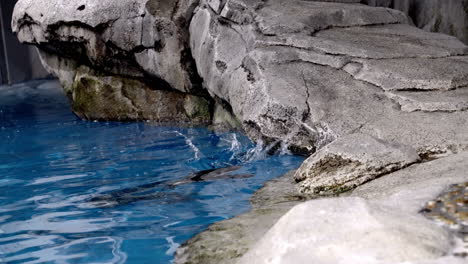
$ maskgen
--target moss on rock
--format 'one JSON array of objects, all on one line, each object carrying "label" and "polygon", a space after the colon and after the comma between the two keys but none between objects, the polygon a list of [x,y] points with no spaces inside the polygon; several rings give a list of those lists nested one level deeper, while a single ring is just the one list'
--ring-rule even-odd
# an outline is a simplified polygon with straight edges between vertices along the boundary
[{"label": "moss on rock", "polygon": [[93,120],[105,120],[128,121],[148,120],[157,122],[174,123],[207,124],[211,121],[210,103],[204,98],[175,91],[161,90],[157,90],[145,83],[139,80],[116,76],[105,76],[95,72],[85,67],[80,67],[77,72],[72,88],[72,107],[74,112],[82,118]]}]

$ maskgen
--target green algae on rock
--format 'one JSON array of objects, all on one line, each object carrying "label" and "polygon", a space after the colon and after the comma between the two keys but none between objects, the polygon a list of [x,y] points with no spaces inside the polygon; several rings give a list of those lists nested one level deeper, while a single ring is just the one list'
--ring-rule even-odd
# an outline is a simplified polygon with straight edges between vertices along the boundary
[{"label": "green algae on rock", "polygon": [[199,124],[210,124],[211,116],[209,109],[209,103],[206,99],[196,96],[168,90],[156,90],[140,80],[125,78],[117,76],[100,76],[97,74],[90,74],[86,71],[78,70],[71,90],[73,111],[80,117],[91,120],[118,120],[122,121],[135,120],[148,120],[167,123],[173,122]]}]

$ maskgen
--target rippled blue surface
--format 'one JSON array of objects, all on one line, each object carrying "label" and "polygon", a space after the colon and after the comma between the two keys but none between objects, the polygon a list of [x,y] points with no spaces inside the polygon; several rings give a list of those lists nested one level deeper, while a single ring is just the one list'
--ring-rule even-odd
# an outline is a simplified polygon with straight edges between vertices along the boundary
[{"label": "rippled blue surface", "polygon": [[[0,263],[169,263],[177,246],[214,222],[228,218],[246,211],[249,207],[248,199],[264,182],[299,166],[303,158],[291,156],[275,156],[262,159],[252,159],[254,145],[242,135],[232,133],[216,134],[205,129],[160,127],[145,123],[83,122],[70,113],[68,103],[55,81],[38,81],[9,87],[0,87]],[[172,187],[162,184],[128,195],[136,199],[112,201],[107,204],[92,202],[93,197],[113,191],[154,182],[184,179],[194,171],[241,164],[242,168],[237,173],[253,173],[255,177],[243,179],[225,179],[207,182],[198,182]]]}]

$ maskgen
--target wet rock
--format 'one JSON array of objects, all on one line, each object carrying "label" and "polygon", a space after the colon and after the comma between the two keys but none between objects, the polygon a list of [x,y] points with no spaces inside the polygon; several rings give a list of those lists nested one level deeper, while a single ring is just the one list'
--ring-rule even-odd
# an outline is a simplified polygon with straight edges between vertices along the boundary
[{"label": "wet rock", "polygon": [[207,124],[211,121],[211,116],[209,110],[209,102],[203,98],[168,90],[158,90],[153,88],[143,81],[135,79],[124,78],[116,76],[101,75],[85,67],[80,67],[77,71],[71,90],[72,108],[77,115],[88,120],[118,120],[122,121],[133,120],[151,120],[157,122],[169,123],[173,122]]},{"label": "wet rock", "polygon": [[77,62],[71,59],[60,57],[56,55],[43,51],[39,50],[39,56],[46,70],[50,73],[55,76],[59,79],[63,89],[70,99],[72,92],[73,88],[73,84],[77,73],[77,69],[81,66]]},{"label": "wet rock", "polygon": [[300,183],[300,188],[302,192],[308,192],[318,194],[325,194],[345,192],[382,175],[404,168],[420,159],[416,151],[408,147],[383,141],[366,135],[358,134],[353,134],[342,137],[318,151],[307,159],[297,171],[295,175],[295,180]]},{"label": "wet rock", "polygon": [[241,129],[241,124],[239,120],[233,115],[231,110],[225,109],[229,106],[226,106],[220,103],[216,103],[214,108],[212,124],[217,130],[224,130]]}]

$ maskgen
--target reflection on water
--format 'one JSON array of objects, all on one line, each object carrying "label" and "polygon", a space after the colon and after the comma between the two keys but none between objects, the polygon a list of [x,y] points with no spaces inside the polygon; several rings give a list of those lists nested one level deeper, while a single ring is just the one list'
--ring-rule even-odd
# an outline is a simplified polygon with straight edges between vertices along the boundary
[{"label": "reflection on water", "polygon": [[[40,81],[8,87],[0,87],[0,263],[168,263],[179,245],[214,222],[228,218],[246,211],[249,205],[248,200],[252,193],[266,181],[300,165],[302,158],[290,156],[275,156],[267,158],[243,135],[232,133],[217,134],[202,128],[159,127],[145,123],[87,122],[77,119],[69,110],[69,105],[55,81]],[[220,177],[215,180],[201,181],[189,180],[197,171],[240,165],[232,173],[246,177]],[[124,192],[141,186],[145,187],[133,192]],[[181,181],[185,184],[168,184]]]}]

